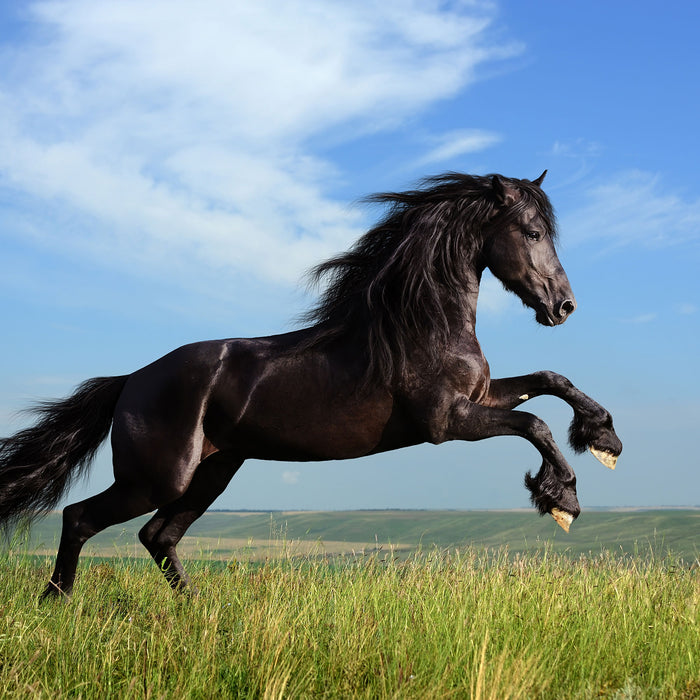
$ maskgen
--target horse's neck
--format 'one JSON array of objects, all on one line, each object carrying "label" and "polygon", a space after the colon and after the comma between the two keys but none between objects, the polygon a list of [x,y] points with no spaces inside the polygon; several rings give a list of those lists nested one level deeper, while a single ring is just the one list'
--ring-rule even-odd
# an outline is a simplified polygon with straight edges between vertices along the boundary
[{"label": "horse's neck", "polygon": [[476,315],[482,269],[475,267],[466,272],[464,282],[464,294],[461,296],[459,309],[452,310],[451,317],[452,335],[457,339],[464,337],[465,333],[470,333],[475,338]]}]

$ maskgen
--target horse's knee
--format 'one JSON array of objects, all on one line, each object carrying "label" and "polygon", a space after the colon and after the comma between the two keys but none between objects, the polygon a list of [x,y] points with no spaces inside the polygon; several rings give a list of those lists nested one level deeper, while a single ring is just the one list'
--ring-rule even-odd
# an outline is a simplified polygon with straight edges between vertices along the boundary
[{"label": "horse's knee", "polygon": [[154,522],[152,521],[146,524],[138,533],[139,539],[143,546],[153,555],[156,553],[161,553],[175,545],[167,535],[167,530],[164,526],[163,520]]},{"label": "horse's knee", "polygon": [[179,539],[171,527],[168,527],[168,521],[164,518],[156,515],[153,519],[144,525],[138,533],[139,539],[142,544],[152,555],[159,554],[170,550],[175,547]]},{"label": "horse's knee", "polygon": [[150,551],[151,547],[155,540],[155,536],[157,535],[157,528],[154,528],[151,520],[142,527],[138,533],[138,536],[141,543],[146,549]]},{"label": "horse's knee", "polygon": [[546,422],[534,414],[525,413],[527,420],[526,437],[530,437],[536,445],[545,445],[549,448],[555,443],[550,429]]}]

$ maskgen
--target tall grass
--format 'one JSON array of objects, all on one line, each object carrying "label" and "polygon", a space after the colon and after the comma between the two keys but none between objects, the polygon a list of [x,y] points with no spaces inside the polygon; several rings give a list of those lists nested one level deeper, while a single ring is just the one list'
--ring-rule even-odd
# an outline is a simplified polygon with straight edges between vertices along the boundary
[{"label": "tall grass", "polygon": [[472,698],[476,700],[516,698],[700,698],[700,575],[682,563],[604,555],[574,561],[547,551],[535,557],[510,557],[507,553],[469,550],[425,553],[403,562],[379,555],[366,559],[317,559],[288,556],[262,564],[230,562],[226,567],[204,562],[189,566],[201,593],[197,597],[173,596],[154,565],[132,560],[84,564],[72,600],[38,605],[36,598],[51,570],[48,561],[7,554],[0,563],[0,696],[18,698],[210,698],[214,697],[257,698]]}]

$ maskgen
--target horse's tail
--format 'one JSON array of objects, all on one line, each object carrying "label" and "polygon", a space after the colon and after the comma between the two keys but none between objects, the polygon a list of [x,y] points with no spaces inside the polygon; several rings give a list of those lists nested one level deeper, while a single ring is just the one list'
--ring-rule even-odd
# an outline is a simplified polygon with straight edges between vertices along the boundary
[{"label": "horse's tail", "polygon": [[9,437],[0,439],[0,527],[7,530],[21,521],[28,523],[53,509],[76,477],[85,473],[99,447],[109,433],[116,404],[128,377],[93,378],[82,383],[70,397],[62,400],[42,402],[30,410],[39,416],[36,424]]}]

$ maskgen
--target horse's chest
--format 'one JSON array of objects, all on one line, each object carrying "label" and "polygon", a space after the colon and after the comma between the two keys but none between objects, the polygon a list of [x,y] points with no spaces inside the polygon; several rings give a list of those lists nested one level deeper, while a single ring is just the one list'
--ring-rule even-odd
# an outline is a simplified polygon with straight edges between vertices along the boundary
[{"label": "horse's chest", "polygon": [[456,354],[445,363],[443,383],[445,390],[464,396],[473,402],[480,403],[488,393],[490,382],[490,370],[489,365],[480,348],[476,347],[469,352]]}]

